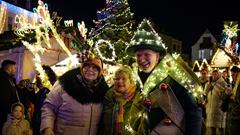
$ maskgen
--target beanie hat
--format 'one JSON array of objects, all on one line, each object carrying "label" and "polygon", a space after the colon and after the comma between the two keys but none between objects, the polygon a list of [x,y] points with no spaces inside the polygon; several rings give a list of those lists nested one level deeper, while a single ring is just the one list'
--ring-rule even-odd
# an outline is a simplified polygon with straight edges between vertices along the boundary
[{"label": "beanie hat", "polygon": [[83,61],[82,66],[83,64],[82,68],[83,67],[86,65],[92,64],[98,67],[99,71],[99,76],[103,75],[102,74],[103,64],[101,59],[97,57],[88,57],[87,59]]},{"label": "beanie hat", "polygon": [[149,20],[145,19],[139,24],[138,28],[133,37],[128,45],[128,46],[126,49],[127,54],[133,56],[137,50],[142,49],[150,49],[156,52],[160,52],[160,55],[165,55],[166,53],[166,49],[167,49],[160,36],[156,33],[151,24]]}]

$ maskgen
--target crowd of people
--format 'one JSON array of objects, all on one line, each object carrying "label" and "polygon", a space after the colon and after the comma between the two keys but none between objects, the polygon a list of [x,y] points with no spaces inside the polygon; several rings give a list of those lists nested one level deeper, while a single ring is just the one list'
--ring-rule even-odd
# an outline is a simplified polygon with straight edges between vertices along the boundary
[{"label": "crowd of people", "polygon": [[[135,73],[130,66],[125,65],[119,68],[115,73],[113,79],[113,83],[110,87],[105,81],[103,71],[103,61],[96,56],[87,56],[79,67],[71,70],[58,77],[48,66],[42,66],[48,76],[49,80],[53,86],[50,90],[43,85],[38,73],[36,73],[34,84],[29,79],[21,80],[17,85],[14,78],[16,71],[16,62],[9,60],[3,61],[0,72],[0,80],[2,83],[0,87],[1,92],[0,97],[0,126],[2,135],[98,135],[198,135],[237,135],[240,124],[240,92],[239,87],[240,75],[238,66],[233,66],[230,71],[221,72],[214,69],[210,74],[208,69],[201,69],[199,80],[199,84],[203,89],[203,99],[196,99],[189,88],[183,86],[181,82],[169,75],[163,77],[156,74],[159,69],[161,71],[168,70],[163,68],[161,61],[167,54],[166,50],[162,42],[150,24],[148,20],[144,19],[138,28],[131,41],[126,49],[127,54],[136,57],[136,62],[139,70]],[[154,76],[158,83],[149,85],[150,79]]]}]

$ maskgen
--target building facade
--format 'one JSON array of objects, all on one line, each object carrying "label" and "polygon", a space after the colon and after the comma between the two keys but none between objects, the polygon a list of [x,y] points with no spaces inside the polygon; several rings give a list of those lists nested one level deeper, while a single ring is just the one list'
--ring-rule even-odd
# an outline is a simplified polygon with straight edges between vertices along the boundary
[{"label": "building facade", "polygon": [[182,52],[182,41],[176,39],[170,36],[168,36],[164,34],[159,34],[165,44],[167,48],[167,52],[171,54],[174,53],[181,54]]},{"label": "building facade", "polygon": [[215,37],[214,37],[208,29],[205,30],[205,31],[200,37],[194,45],[192,46],[191,51],[191,63],[194,63],[196,61],[200,61],[202,62],[205,58],[208,62],[209,61],[212,59],[214,52],[215,45],[214,44],[216,41]]},{"label": "building facade", "polygon": [[[12,3],[15,3],[13,4],[0,0],[0,34],[4,32],[5,31],[10,31],[14,29],[15,25],[15,17],[18,15],[23,17],[26,22],[27,19],[27,22],[32,24],[36,22],[35,21],[37,17],[32,11],[28,10],[18,6],[15,6],[17,5],[25,3],[26,7],[28,8],[32,7],[31,6],[30,0],[13,0]],[[16,3],[16,5],[14,4]]]}]

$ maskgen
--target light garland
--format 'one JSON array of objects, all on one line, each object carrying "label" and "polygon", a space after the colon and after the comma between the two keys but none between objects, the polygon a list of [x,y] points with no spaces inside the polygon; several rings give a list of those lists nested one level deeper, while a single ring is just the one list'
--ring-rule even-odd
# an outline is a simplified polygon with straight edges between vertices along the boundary
[{"label": "light garland", "polygon": [[0,9],[0,21],[1,19],[0,24],[0,34],[4,32],[4,28],[6,25],[7,14],[7,10],[6,3],[2,2],[1,6],[0,7],[1,11]]},{"label": "light garland", "polygon": [[206,67],[207,65],[207,70],[210,71],[211,71],[211,67],[208,63],[206,59],[203,59],[203,60],[199,69],[202,70],[200,69],[205,68],[203,67],[205,63]]},{"label": "light garland", "polygon": [[[40,54],[43,54],[45,50],[42,46],[42,38],[44,42],[50,49],[51,47],[49,33],[50,29],[53,34],[53,36],[62,48],[67,54],[69,57],[69,61],[67,65],[67,66],[70,70],[74,65],[74,57],[65,45],[63,41],[60,37],[50,17],[50,15],[48,9],[48,5],[43,3],[41,0],[38,1],[39,6],[38,7],[33,9],[34,13],[39,17],[39,23],[35,24],[32,25],[26,22],[21,16],[19,18],[18,15],[15,19],[18,25],[16,33],[20,36],[24,37],[26,33],[28,33],[31,31],[35,31],[36,35],[35,38],[37,39],[36,43],[32,44],[26,41],[22,41],[25,46],[31,51],[34,56],[34,60],[36,69],[40,74],[40,77],[44,86],[50,89],[52,87],[46,76],[45,72],[41,66],[41,59]],[[37,19],[36,22],[38,22]]]},{"label": "light garland", "polygon": [[[139,29],[140,28],[142,28],[144,24],[145,23],[141,23],[138,27],[138,29],[134,34],[134,35],[143,35],[141,36],[145,38],[137,38],[137,40],[134,40],[135,36],[132,39],[129,45],[138,45],[142,44],[149,45],[154,44],[160,46],[162,46],[166,51],[167,49],[167,48],[163,42],[162,38],[159,36],[157,32],[153,29],[149,20],[145,19],[144,18],[144,22],[147,22],[148,25],[151,30],[151,32],[149,32],[144,29]],[[152,39],[152,37],[156,37],[156,39]]]},{"label": "light garland", "polygon": [[[95,45],[96,48],[95,48],[97,52],[101,59],[102,59],[106,61],[111,62],[115,61],[116,55],[115,53],[115,49],[109,41],[103,40],[101,39],[97,41]],[[102,44],[106,44],[111,50],[112,48],[112,58],[107,58],[104,56],[102,54],[99,48],[99,46]]]},{"label": "light garland", "polygon": [[[102,34],[104,30],[103,29],[108,26],[110,25],[112,27],[111,30],[114,31],[119,31],[126,30],[128,35],[132,34],[131,33],[128,29],[129,28],[126,28],[127,25],[131,25],[129,27],[131,30],[132,26],[131,22],[128,22],[124,24],[120,25],[118,25],[112,24],[108,22],[108,23],[105,24],[100,28],[95,31],[93,32],[95,33],[91,33],[91,35],[95,35],[90,38],[94,38]],[[97,33],[98,32],[100,33]],[[96,33],[98,34],[95,34]]]},{"label": "light garland", "polygon": [[85,42],[87,38],[86,34],[87,32],[87,28],[85,28],[85,23],[82,21],[80,24],[78,21],[77,27],[78,25],[78,29],[80,33],[84,39]]},{"label": "light garland", "polygon": [[37,19],[37,17],[34,13],[30,12],[29,11],[25,9],[14,5],[6,2],[5,1],[1,1],[2,3],[2,4],[6,5],[6,7],[8,11],[9,12],[10,12],[17,15],[18,14],[19,15],[23,15],[28,16],[28,17]]},{"label": "light garland", "polygon": [[199,70],[200,69],[200,65],[198,61],[196,60],[193,65],[192,71],[194,71],[194,69],[196,66]]},{"label": "light garland", "polygon": [[173,78],[189,91],[195,97],[202,97],[203,93],[203,91],[201,85],[197,83],[197,82],[192,76],[192,75],[187,72],[171,55],[167,54],[156,67],[148,78],[143,86],[142,94],[145,96],[147,96],[150,91],[158,84],[165,79],[168,75]]}]

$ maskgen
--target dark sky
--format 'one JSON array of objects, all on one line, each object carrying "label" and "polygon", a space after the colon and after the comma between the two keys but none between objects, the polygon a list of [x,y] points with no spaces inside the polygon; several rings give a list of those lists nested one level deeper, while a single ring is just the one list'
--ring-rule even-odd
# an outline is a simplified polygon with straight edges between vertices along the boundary
[{"label": "dark sky", "polygon": [[[129,0],[129,3],[131,10],[134,14],[134,19],[138,21],[142,20],[144,17],[149,18],[154,22],[156,28],[161,31],[173,37],[182,41],[184,49],[190,49],[190,48],[207,28],[215,35],[220,35],[222,31],[224,21],[240,21],[240,16],[239,11],[240,7],[235,0],[228,0],[226,1],[220,0],[170,0]],[[58,12],[59,16],[62,16],[66,19],[74,19],[75,23],[83,20],[88,26],[92,26],[92,20],[96,18],[96,11],[105,8],[105,0],[44,0],[50,5],[49,10]]]}]

